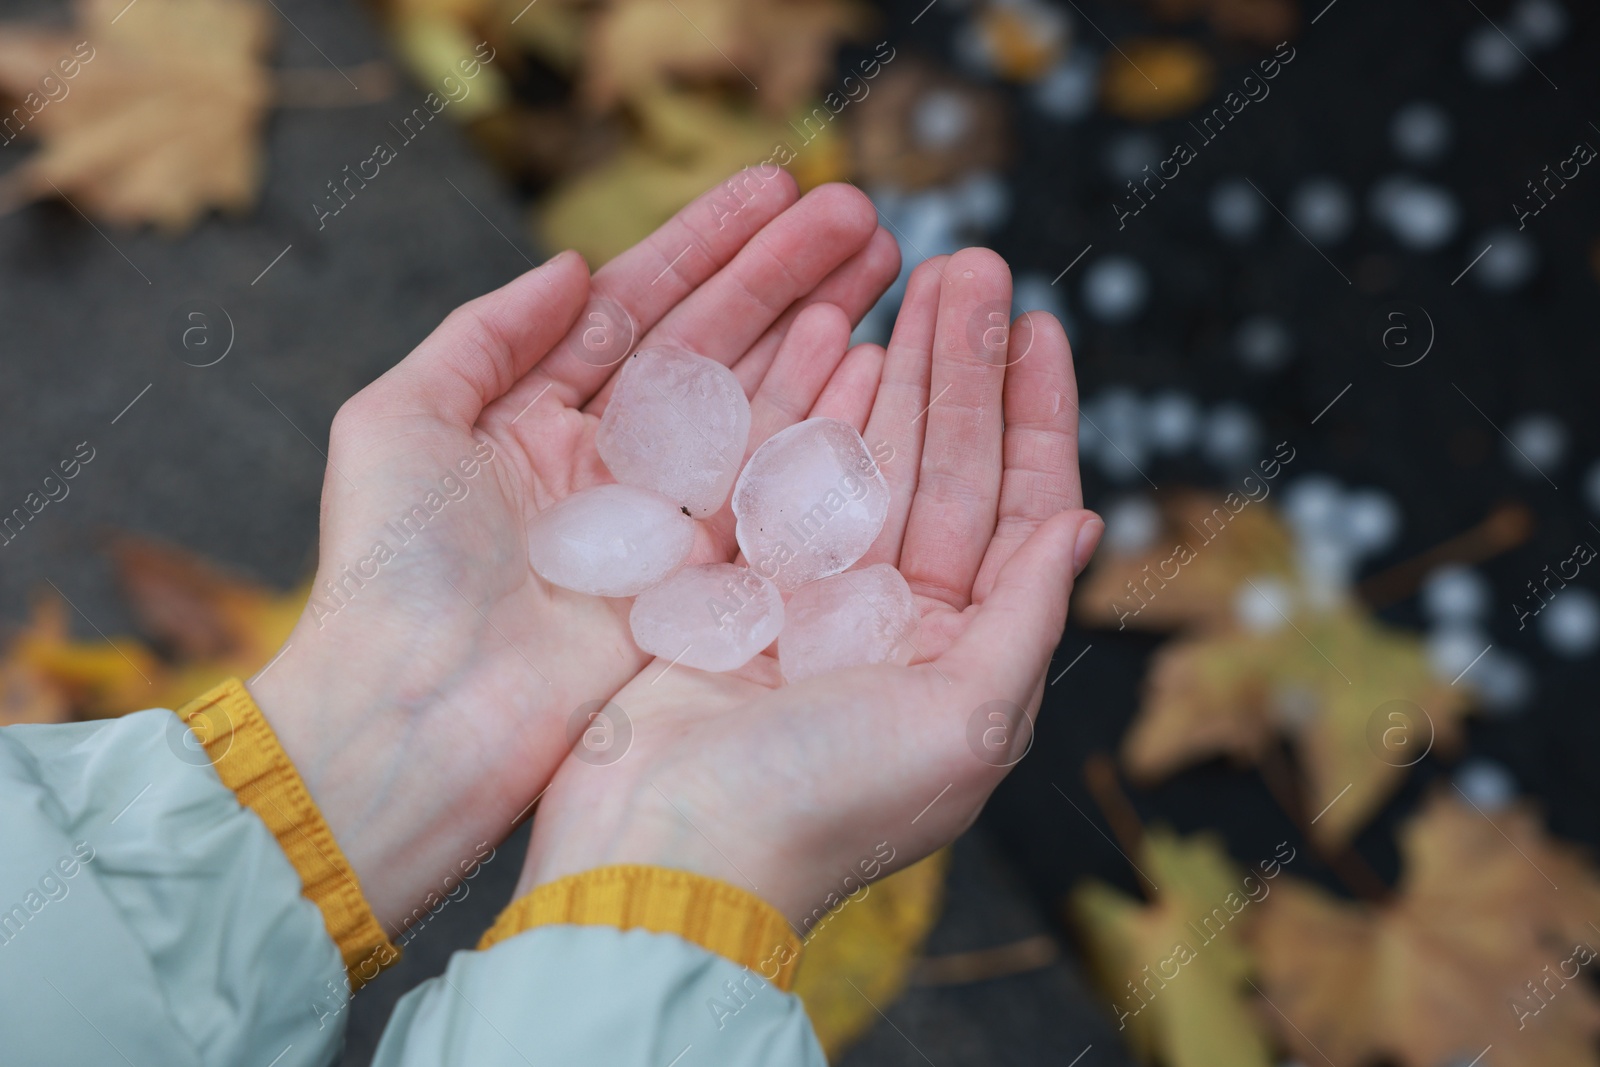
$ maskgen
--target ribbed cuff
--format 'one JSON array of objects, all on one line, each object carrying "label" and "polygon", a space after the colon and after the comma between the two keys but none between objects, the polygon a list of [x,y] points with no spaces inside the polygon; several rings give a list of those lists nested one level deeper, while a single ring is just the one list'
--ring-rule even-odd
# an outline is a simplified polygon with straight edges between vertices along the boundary
[{"label": "ribbed cuff", "polygon": [[754,895],[726,883],[686,871],[639,865],[619,865],[595,869],[544,884],[509,905],[477,945],[481,951],[524,931],[544,925],[600,925],[672,934],[756,972],[785,992],[791,987],[803,943],[776,908]]},{"label": "ribbed cuff", "polygon": [[242,682],[233,677],[177,711],[203,745],[223,783],[265,823],[300,876],[304,895],[320,908],[327,929],[343,957],[352,990],[358,989],[401,956],[399,950],[388,940],[360,888],[357,877],[276,736]]}]

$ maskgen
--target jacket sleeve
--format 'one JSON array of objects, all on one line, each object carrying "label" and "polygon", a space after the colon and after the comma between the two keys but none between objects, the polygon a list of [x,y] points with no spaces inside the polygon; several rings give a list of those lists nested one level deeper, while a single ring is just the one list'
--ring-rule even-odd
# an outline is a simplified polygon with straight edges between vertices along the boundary
[{"label": "jacket sleeve", "polygon": [[303,880],[272,832],[223,780],[183,719],[169,710],[149,710],[106,722],[0,728],[0,1036],[7,1065],[132,1063],[182,1067],[222,1064],[298,1067],[331,1062],[342,1032],[338,1017],[349,997],[343,958],[318,905],[303,894]]},{"label": "jacket sleeve", "polygon": [[507,909],[476,951],[456,953],[444,974],[419,986],[400,1001],[383,1038],[373,1067],[432,1067],[439,1064],[471,1064],[475,1067],[589,1067],[693,1067],[706,1064],[761,1067],[827,1067],[801,1001],[788,991],[801,945],[776,909],[739,889],[686,872],[646,867],[608,867],[542,886]]}]

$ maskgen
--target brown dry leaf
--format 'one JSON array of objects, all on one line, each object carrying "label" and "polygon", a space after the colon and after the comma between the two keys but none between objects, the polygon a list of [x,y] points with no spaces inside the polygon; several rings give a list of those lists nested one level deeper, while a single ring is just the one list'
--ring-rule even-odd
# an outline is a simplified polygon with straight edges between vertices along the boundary
[{"label": "brown dry leaf", "polygon": [[[1327,844],[1344,844],[1388,798],[1429,743],[1447,752],[1459,742],[1461,718],[1469,706],[1464,692],[1435,680],[1420,641],[1409,632],[1386,626],[1354,607],[1297,615],[1293,623],[1267,633],[1233,629],[1168,643],[1154,657],[1140,714],[1124,739],[1122,756],[1130,775],[1146,783],[1159,779],[1186,765],[1224,754],[1246,763],[1256,761],[1278,735],[1287,735],[1295,750],[1310,812],[1322,812],[1311,831]],[[1379,716],[1378,737],[1391,726],[1382,709],[1395,700],[1403,717],[1394,721],[1402,731],[1375,748],[1373,720]],[[1421,707],[1431,723],[1431,738],[1423,736],[1429,729],[1410,707]]]},{"label": "brown dry leaf", "polygon": [[583,79],[584,96],[595,108],[608,109],[624,101],[637,103],[675,85],[727,84],[750,90],[769,115],[786,115],[813,94],[831,68],[838,43],[863,28],[863,10],[841,0],[748,0],[742,4],[721,0],[607,0],[591,23]]},{"label": "brown dry leaf", "polygon": [[[1009,154],[1008,110],[1003,98],[992,89],[980,88],[938,68],[910,57],[897,59],[880,74],[870,95],[861,103],[850,131],[857,169],[863,185],[913,190],[947,184],[973,172],[1002,169]],[[926,121],[931,110],[937,110],[937,121]],[[937,131],[930,140],[929,130]]]},{"label": "brown dry leaf", "polygon": [[1216,837],[1206,833],[1185,839],[1158,827],[1144,836],[1139,865],[1159,888],[1148,906],[1096,881],[1078,887],[1068,902],[1069,914],[1084,943],[1092,969],[1133,1049],[1146,1061],[1176,1067],[1268,1067],[1272,1061],[1245,984],[1253,968],[1242,933],[1258,909],[1243,878]]},{"label": "brown dry leaf", "polygon": [[1106,59],[1102,77],[1101,98],[1107,111],[1125,119],[1146,122],[1178,116],[1190,111],[1206,97],[1214,85],[1214,63],[1206,52],[1191,41],[1176,38],[1127,40],[1119,46],[1120,55]]},{"label": "brown dry leaf", "polygon": [[1600,936],[1589,920],[1600,913],[1600,881],[1585,857],[1548,837],[1525,804],[1486,815],[1449,793],[1438,793],[1409,821],[1400,839],[1404,870],[1396,899],[1376,909],[1342,902],[1305,883],[1288,880],[1266,901],[1253,934],[1257,957],[1283,1042],[1305,1063],[1330,1061],[1346,1067],[1391,1061],[1406,1067],[1428,1067],[1472,1061],[1492,1045],[1494,1067],[1596,1067],[1595,1037],[1600,1036],[1600,998],[1580,971],[1595,955]]},{"label": "brown dry leaf", "polygon": [[1165,631],[1187,625],[1221,625],[1233,620],[1237,592],[1247,579],[1293,576],[1293,538],[1274,510],[1247,502],[1245,497],[1186,490],[1168,494],[1161,500],[1162,528],[1148,551],[1127,556],[1104,552],[1075,597],[1074,617],[1088,625]]},{"label": "brown dry leaf", "polygon": [[[61,194],[86,214],[121,225],[152,223],[170,231],[185,229],[209,209],[244,210],[255,202],[260,179],[260,128],[273,92],[263,62],[272,39],[271,13],[253,0],[143,0],[132,6],[121,0],[79,0],[76,30],[68,35],[15,26],[0,28],[0,90],[20,101],[28,130],[44,140],[43,148],[0,179],[0,205],[9,206]],[[68,95],[51,102],[37,87],[41,77],[85,39],[93,54],[64,85]]]},{"label": "brown dry leaf", "polygon": [[922,945],[941,912],[949,856],[946,848],[870,886],[865,896],[843,904],[822,922],[807,942],[792,991],[801,998],[827,1056],[832,1062],[879,1018],[872,1005],[887,1006],[903,992]]}]

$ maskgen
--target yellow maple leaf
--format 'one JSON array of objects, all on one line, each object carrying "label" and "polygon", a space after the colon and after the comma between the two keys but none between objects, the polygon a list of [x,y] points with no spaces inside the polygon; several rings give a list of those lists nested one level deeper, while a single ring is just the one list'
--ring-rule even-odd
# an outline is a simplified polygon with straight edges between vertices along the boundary
[{"label": "yellow maple leaf", "polygon": [[1268,1067],[1272,1061],[1245,986],[1253,968],[1241,929],[1251,921],[1252,893],[1216,837],[1205,833],[1184,839],[1160,827],[1146,832],[1140,851],[1140,868],[1154,880],[1153,902],[1145,905],[1098,881],[1077,887],[1068,902],[1069,914],[1083,941],[1091,967],[1133,1049],[1143,1060],[1175,1067]]},{"label": "yellow maple leaf", "polygon": [[883,1007],[901,995],[922,945],[940,914],[949,856],[946,848],[872,885],[865,896],[844,904],[822,921],[807,941],[792,991],[801,998],[828,1059],[834,1060],[879,1018],[873,1004]]},{"label": "yellow maple leaf", "polygon": [[[121,0],[79,0],[75,32],[65,34],[15,26],[0,27],[0,91],[22,102],[8,116],[42,139],[43,148],[0,179],[0,205],[9,206],[61,194],[87,214],[125,226],[152,223],[169,230],[184,230],[208,209],[243,210],[255,202],[260,179],[260,127],[273,93],[263,60],[273,38],[270,12],[253,0],[143,0],[132,6]],[[57,100],[40,88],[41,77],[53,73],[62,89]],[[79,60],[75,76],[64,79],[59,61],[70,54]],[[86,40],[88,59],[72,50]]]},{"label": "yellow maple leaf", "polygon": [[1146,782],[1161,779],[1182,766],[1224,754],[1244,762],[1255,762],[1279,734],[1289,737],[1306,783],[1308,808],[1321,814],[1310,829],[1321,842],[1345,843],[1390,795],[1430,744],[1448,752],[1459,742],[1461,718],[1469,708],[1465,692],[1435,680],[1419,638],[1383,624],[1353,606],[1330,611],[1302,613],[1269,633],[1233,628],[1171,642],[1156,652],[1140,712],[1123,742],[1122,756],[1130,775]]},{"label": "yellow maple leaf", "polygon": [[1600,1036],[1600,997],[1580,971],[1594,960],[1600,936],[1589,920],[1600,913],[1600,879],[1581,855],[1547,837],[1532,812],[1523,805],[1489,815],[1442,791],[1408,821],[1399,841],[1405,869],[1394,900],[1376,908],[1340,901],[1308,884],[1287,879],[1265,903],[1252,933],[1266,995],[1277,1010],[1281,1040],[1305,1063],[1329,1061],[1348,1067],[1391,1061],[1406,1067],[1431,1067],[1480,1057],[1492,1044],[1495,1067],[1596,1067],[1595,1037]]}]

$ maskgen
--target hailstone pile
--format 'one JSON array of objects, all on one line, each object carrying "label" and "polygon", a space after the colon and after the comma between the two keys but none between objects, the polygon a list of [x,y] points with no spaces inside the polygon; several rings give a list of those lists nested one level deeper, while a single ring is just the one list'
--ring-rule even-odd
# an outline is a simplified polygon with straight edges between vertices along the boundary
[{"label": "hailstone pile", "polygon": [[[529,562],[539,575],[556,586],[594,596],[635,598],[629,614],[630,630],[641,651],[706,671],[735,671],[777,640],[782,676],[791,683],[850,666],[908,662],[919,615],[908,584],[896,569],[884,563],[849,571],[867,552],[886,522],[890,491],[861,435],[848,423],[830,418],[810,418],[773,435],[745,461],[752,416],[743,388],[728,367],[677,346],[655,346],[636,353],[624,364],[596,435],[596,450],[617,483],[581,490],[541,512],[529,525]],[[696,542],[696,521],[717,514],[731,494],[742,563],[686,564]]]}]

